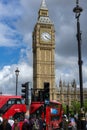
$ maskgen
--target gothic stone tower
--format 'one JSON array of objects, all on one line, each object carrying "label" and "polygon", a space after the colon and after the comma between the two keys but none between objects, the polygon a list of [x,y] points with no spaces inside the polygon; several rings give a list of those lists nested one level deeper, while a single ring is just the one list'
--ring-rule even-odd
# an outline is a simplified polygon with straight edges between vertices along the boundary
[{"label": "gothic stone tower", "polygon": [[49,83],[50,89],[50,99],[54,99],[53,91],[55,90],[53,90],[55,87],[55,60],[54,56],[55,52],[55,33],[54,26],[49,17],[48,12],[48,8],[47,8],[45,0],[42,0],[42,1],[38,14],[38,19],[36,24],[34,28],[33,35],[33,46],[32,44],[33,48],[33,88],[44,88],[44,83]]}]

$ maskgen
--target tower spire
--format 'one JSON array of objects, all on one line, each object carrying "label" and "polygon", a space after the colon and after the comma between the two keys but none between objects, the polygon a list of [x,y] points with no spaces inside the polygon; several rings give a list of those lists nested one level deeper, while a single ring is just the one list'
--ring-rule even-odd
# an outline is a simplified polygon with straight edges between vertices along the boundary
[{"label": "tower spire", "polygon": [[41,8],[47,8],[46,3],[46,1],[44,0],[42,0],[41,4]]}]

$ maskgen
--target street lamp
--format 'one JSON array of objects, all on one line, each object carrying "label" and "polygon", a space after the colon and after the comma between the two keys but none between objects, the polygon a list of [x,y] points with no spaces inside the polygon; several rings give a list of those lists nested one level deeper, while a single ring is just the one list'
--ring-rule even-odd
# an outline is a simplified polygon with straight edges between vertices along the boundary
[{"label": "street lamp", "polygon": [[19,72],[18,67],[15,71],[16,79],[16,94],[17,96],[17,92],[18,82],[18,77],[20,70]]},{"label": "street lamp", "polygon": [[79,20],[81,13],[83,10],[80,6],[79,8],[79,0],[76,0],[76,7],[74,7],[73,12],[75,13],[75,17],[77,20],[77,34],[78,48],[78,59],[79,71],[79,75],[80,89],[80,96],[81,108],[83,108],[83,84],[82,71],[82,64],[83,62],[81,58],[81,37],[80,24]]}]

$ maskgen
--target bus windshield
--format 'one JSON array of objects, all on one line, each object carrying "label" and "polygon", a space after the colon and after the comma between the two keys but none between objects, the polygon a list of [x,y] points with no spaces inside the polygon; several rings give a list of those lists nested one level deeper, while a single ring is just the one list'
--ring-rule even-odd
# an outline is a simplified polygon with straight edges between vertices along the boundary
[{"label": "bus windshield", "polygon": [[55,116],[51,116],[51,121],[59,120],[61,118],[57,115],[53,115]]},{"label": "bus windshield", "polygon": [[59,108],[60,106],[58,103],[50,102],[50,107],[54,108],[52,107],[56,108]]}]

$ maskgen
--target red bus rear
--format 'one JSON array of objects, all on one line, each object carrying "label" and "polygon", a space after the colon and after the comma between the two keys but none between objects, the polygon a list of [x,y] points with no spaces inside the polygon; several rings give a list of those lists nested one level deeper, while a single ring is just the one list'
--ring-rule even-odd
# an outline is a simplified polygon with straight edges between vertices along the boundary
[{"label": "red bus rear", "polygon": [[8,119],[11,117],[16,118],[18,118],[20,121],[20,117],[22,119],[23,118],[25,113],[26,113],[26,105],[24,103],[23,98],[22,100],[21,96],[15,96],[1,95],[0,98],[0,112],[2,115],[2,117],[4,117]]},{"label": "red bus rear", "polygon": [[56,101],[50,101],[49,105],[46,106],[46,109],[44,109],[44,102],[32,102],[30,106],[30,116],[34,115],[39,116],[41,116],[42,119],[46,121],[46,130],[50,130],[49,129],[51,130],[51,128],[55,129],[59,128],[59,124],[61,123],[62,119],[63,110],[62,109],[62,104]]}]

